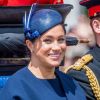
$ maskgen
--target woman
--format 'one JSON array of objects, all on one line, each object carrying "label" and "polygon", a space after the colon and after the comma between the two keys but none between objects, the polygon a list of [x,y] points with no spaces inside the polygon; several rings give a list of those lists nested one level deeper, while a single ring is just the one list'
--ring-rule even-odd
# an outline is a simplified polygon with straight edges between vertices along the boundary
[{"label": "woman", "polygon": [[[5,86],[1,91],[0,94],[0,98],[3,100],[86,100],[84,94],[83,90],[81,90],[80,86],[77,84],[75,80],[59,71],[57,68],[60,64],[65,54],[66,49],[65,34],[66,36],[65,31],[63,23],[64,23],[63,19],[61,15],[58,11],[50,9],[45,9],[37,10],[37,11],[34,9],[38,7],[36,6],[32,6],[28,17],[27,19],[27,16],[24,17],[25,41],[28,48],[30,52],[31,56],[31,58],[29,64],[24,68],[15,73],[7,82]],[[68,7],[68,13],[70,9]],[[71,5],[66,5],[69,6]]]}]

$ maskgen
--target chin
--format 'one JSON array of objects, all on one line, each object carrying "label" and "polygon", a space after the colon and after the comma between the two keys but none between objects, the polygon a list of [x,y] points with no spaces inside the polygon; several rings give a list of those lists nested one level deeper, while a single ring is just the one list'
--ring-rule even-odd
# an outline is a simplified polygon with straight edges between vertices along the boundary
[{"label": "chin", "polygon": [[49,60],[44,60],[52,67],[59,67],[62,61],[62,59],[55,60],[53,59],[47,59]]},{"label": "chin", "polygon": [[53,62],[52,61],[51,66],[55,67],[59,67],[59,66],[61,62]]}]

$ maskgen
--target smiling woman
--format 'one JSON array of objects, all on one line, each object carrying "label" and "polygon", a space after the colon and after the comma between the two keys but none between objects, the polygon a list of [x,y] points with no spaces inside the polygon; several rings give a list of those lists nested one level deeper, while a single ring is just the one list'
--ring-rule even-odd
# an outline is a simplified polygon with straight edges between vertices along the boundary
[{"label": "smiling woman", "polygon": [[[31,52],[31,56],[32,54],[31,58],[32,58],[31,64],[34,65],[34,62],[36,66],[47,67],[55,67],[59,66],[59,65],[61,62],[64,56],[66,48],[66,44],[64,36],[65,36],[65,34],[62,26],[60,25],[58,25],[56,26],[50,30],[49,30],[46,32],[39,38],[33,43],[28,40],[26,40],[26,43]],[[35,68],[34,66],[33,68]]]},{"label": "smiling woman", "polygon": [[[56,9],[52,8],[53,4],[50,8],[41,9],[39,10],[35,10],[37,9],[39,5],[35,4],[36,5],[32,5],[32,6],[28,15],[28,17],[25,12],[24,21],[24,29],[25,41],[26,45],[30,51],[31,57],[29,64],[25,67],[18,71],[13,75],[9,78],[7,82],[0,92],[0,98],[2,98],[2,100],[86,100],[85,96],[83,91],[75,80],[74,80],[69,76],[59,71],[58,68],[65,54],[66,49],[65,34],[66,36],[64,25],[64,18],[60,12]],[[61,5],[63,7],[66,7],[66,15],[68,14],[72,7],[72,5]],[[58,7],[59,8],[60,4]]]}]

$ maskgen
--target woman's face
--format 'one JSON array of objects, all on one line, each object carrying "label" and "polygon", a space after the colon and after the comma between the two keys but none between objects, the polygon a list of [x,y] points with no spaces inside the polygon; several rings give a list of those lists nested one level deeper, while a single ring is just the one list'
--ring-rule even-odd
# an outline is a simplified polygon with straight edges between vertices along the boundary
[{"label": "woman's face", "polygon": [[32,54],[31,52],[32,56],[31,54],[32,59],[34,59],[33,63],[34,62],[36,62],[42,66],[43,64],[43,66],[47,66],[52,67],[50,66],[54,67],[59,66],[59,65],[61,62],[64,56],[66,49],[65,35],[63,27],[60,25],[58,25],[54,27],[45,33],[39,38],[35,41],[32,48],[31,47]]}]

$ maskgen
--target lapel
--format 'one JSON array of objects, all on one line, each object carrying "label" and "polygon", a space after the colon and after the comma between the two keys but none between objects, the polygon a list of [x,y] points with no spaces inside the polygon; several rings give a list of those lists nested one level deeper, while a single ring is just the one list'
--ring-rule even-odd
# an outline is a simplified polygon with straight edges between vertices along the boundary
[{"label": "lapel", "polygon": [[[75,82],[74,84],[74,80],[67,75],[64,74],[57,69],[56,71],[57,77],[58,77],[60,81],[66,96],[67,100],[82,100],[80,99],[79,99],[79,95],[76,94],[76,92],[77,88]],[[80,91],[79,89],[78,91]]]}]

